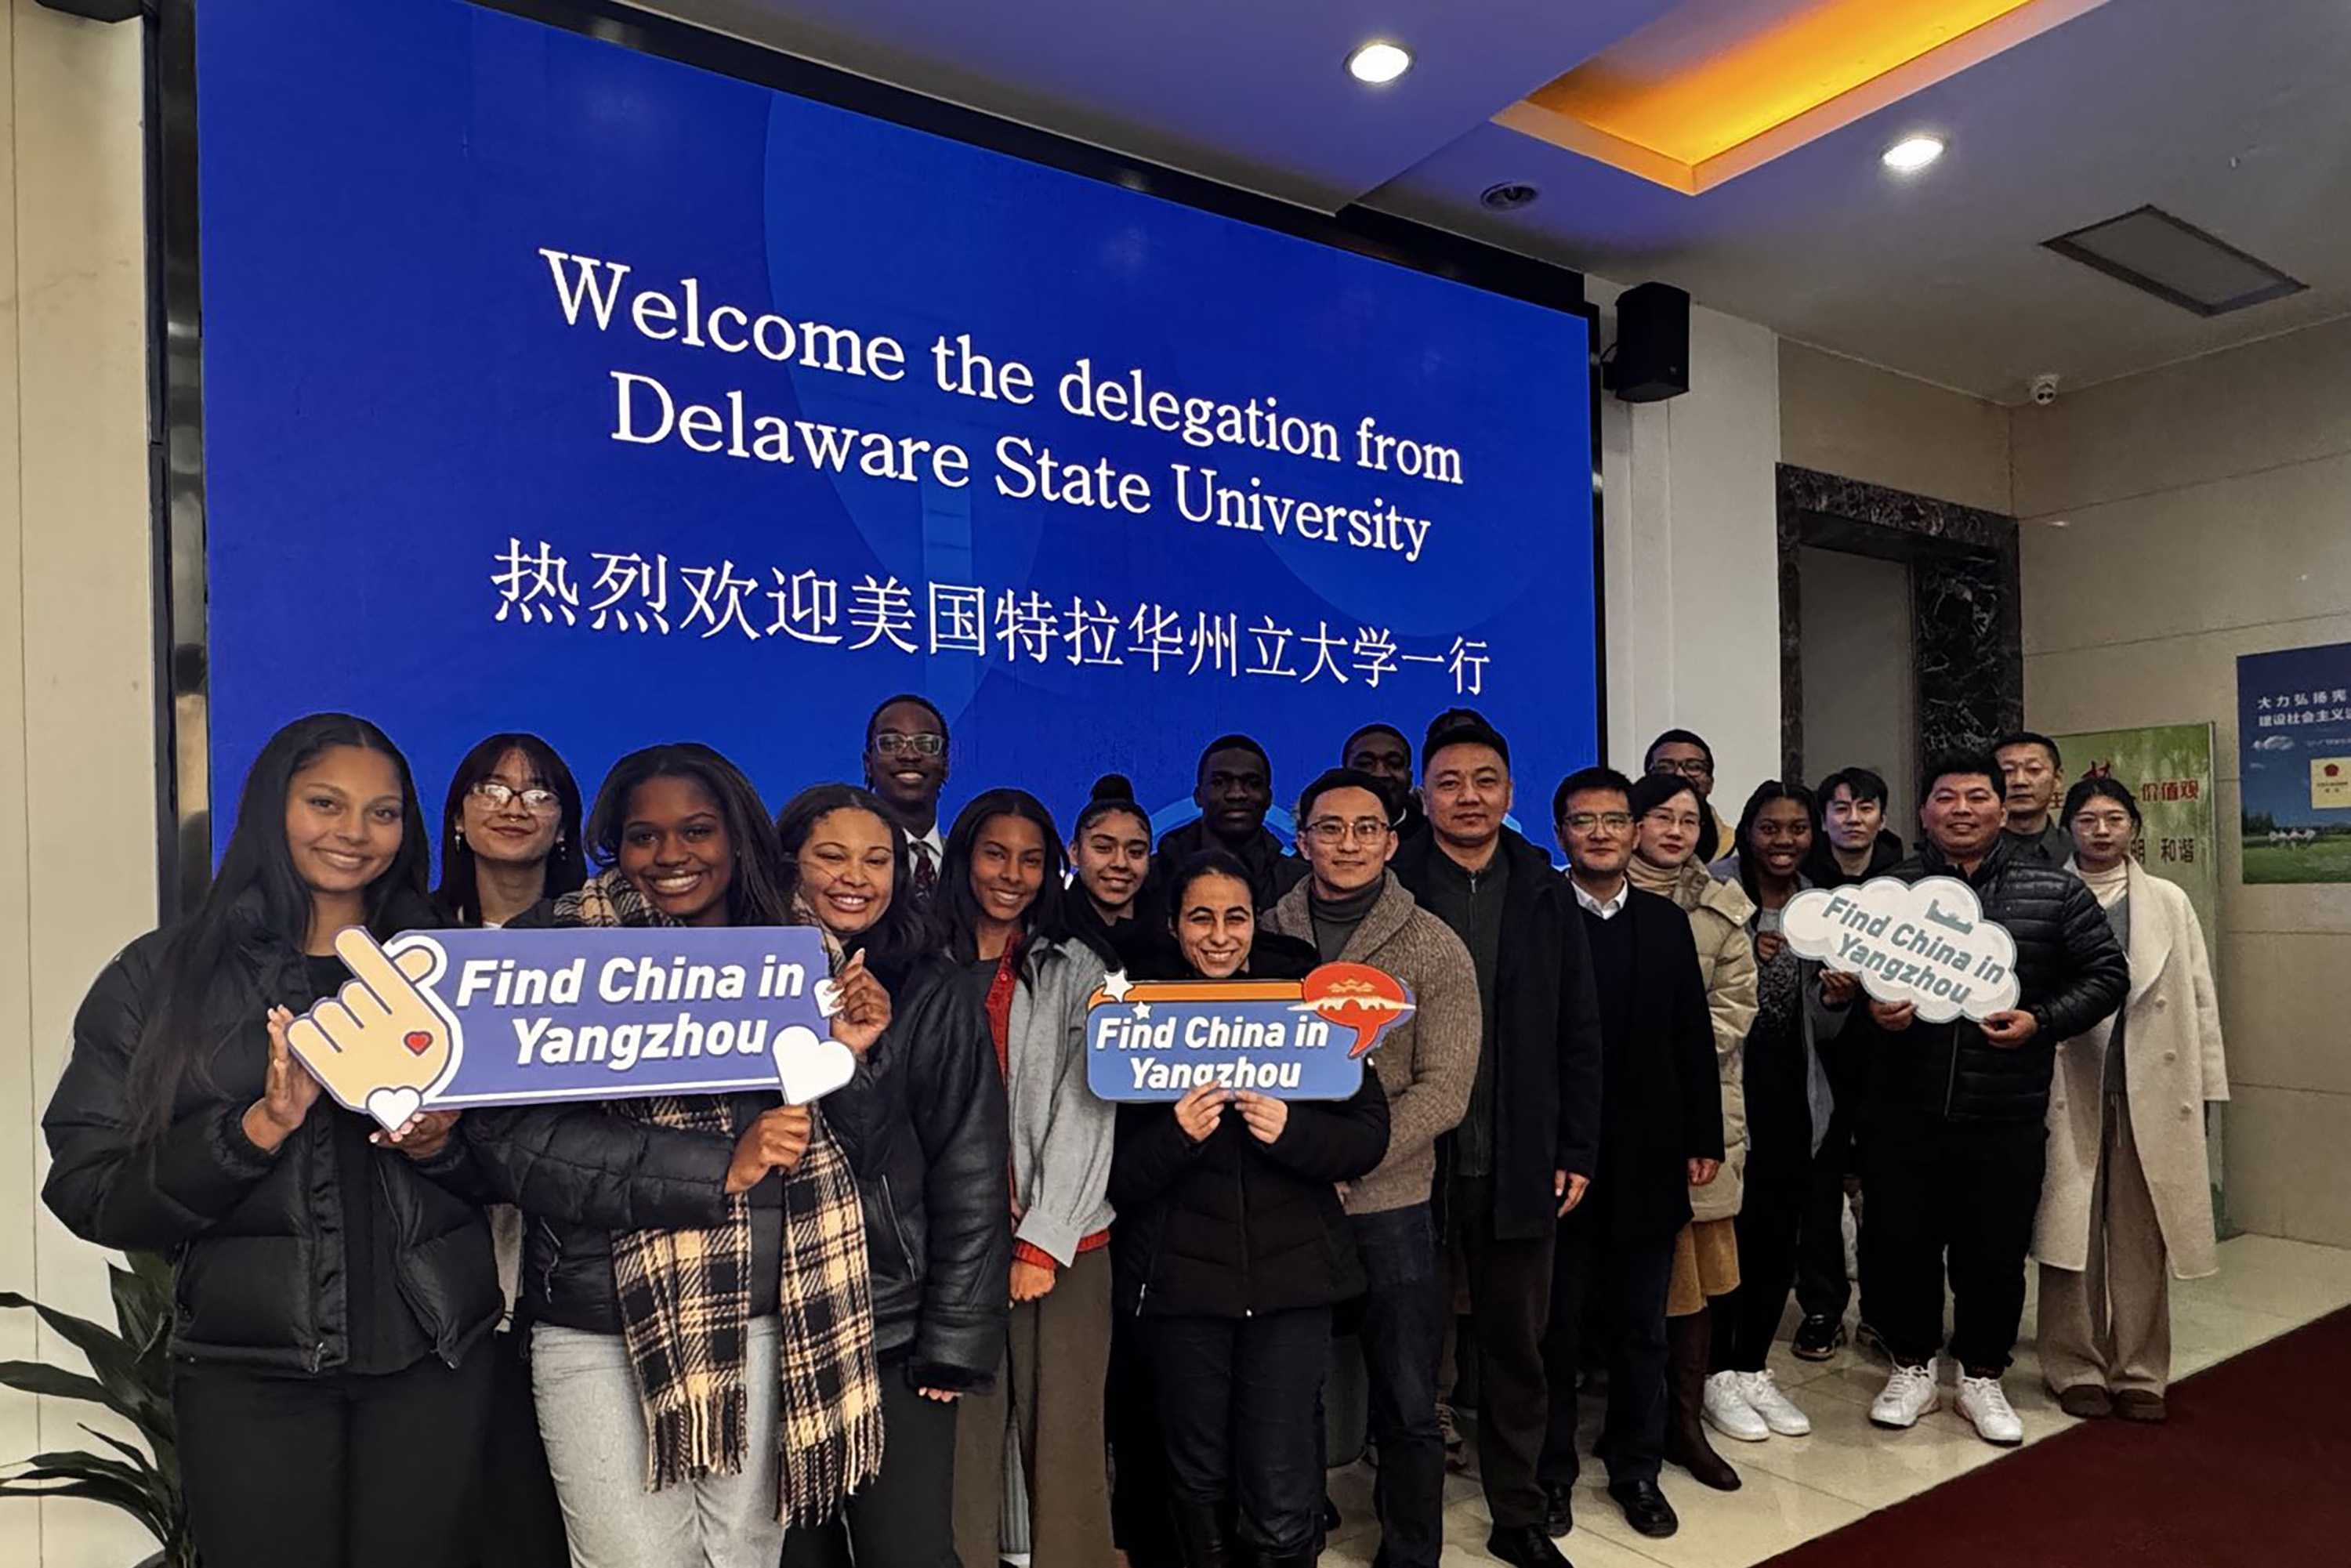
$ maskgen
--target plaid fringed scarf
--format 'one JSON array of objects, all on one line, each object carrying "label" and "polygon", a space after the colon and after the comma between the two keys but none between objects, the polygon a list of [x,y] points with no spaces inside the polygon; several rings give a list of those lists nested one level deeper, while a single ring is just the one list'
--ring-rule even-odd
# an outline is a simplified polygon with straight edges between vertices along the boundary
[{"label": "plaid fringed scarf", "polygon": [[[883,1437],[862,1208],[847,1163],[818,1113],[807,1154],[782,1183],[783,1270],[779,1317],[778,1516],[789,1528],[814,1525],[836,1512],[842,1499],[879,1473]],[[747,1457],[746,1354],[751,1246],[748,1199],[736,1197],[722,1227],[613,1233],[613,1262],[626,1342],[648,1430],[648,1490],[705,1476],[740,1473]],[[555,905],[558,924],[599,926],[669,925],[617,872],[607,872]],[[660,1096],[613,1103],[612,1112],[666,1127],[733,1134],[723,1098]]]}]

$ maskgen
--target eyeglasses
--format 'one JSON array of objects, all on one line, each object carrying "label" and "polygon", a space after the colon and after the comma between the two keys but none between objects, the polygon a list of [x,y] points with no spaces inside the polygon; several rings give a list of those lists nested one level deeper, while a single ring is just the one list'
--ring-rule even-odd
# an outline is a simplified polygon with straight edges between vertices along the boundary
[{"label": "eyeglasses", "polygon": [[518,799],[525,809],[534,813],[551,813],[559,808],[560,799],[555,791],[540,787],[531,787],[518,789],[500,780],[492,779],[476,781],[468,790],[470,796],[494,809],[502,808]]},{"label": "eyeglasses", "polygon": [[1624,831],[1631,826],[1633,820],[1629,812],[1618,811],[1603,813],[1578,812],[1562,819],[1562,825],[1577,832],[1588,832],[1596,828],[1604,828],[1613,832]]},{"label": "eyeglasses", "polygon": [[944,750],[945,737],[935,733],[925,732],[911,734],[884,730],[876,733],[873,738],[873,749],[879,755],[888,757],[908,752],[924,757],[935,757]]},{"label": "eyeglasses", "polygon": [[1663,810],[1654,810],[1645,815],[1644,823],[1660,829],[1681,829],[1694,831],[1700,825],[1700,819],[1694,814],[1687,813],[1677,814]]},{"label": "eyeglasses", "polygon": [[1349,840],[1367,843],[1376,842],[1390,831],[1389,824],[1382,819],[1360,819],[1349,821],[1332,818],[1317,820],[1308,825],[1307,831],[1319,844],[1334,845]]},{"label": "eyeglasses", "polygon": [[2075,816],[2073,822],[2076,829],[2085,831],[2105,831],[2116,832],[2127,831],[2132,824],[2127,815],[2120,812],[2085,813]]},{"label": "eyeglasses", "polygon": [[1653,775],[1677,775],[1694,778],[1710,776],[1712,770],[1711,764],[1702,758],[1675,759],[1659,758],[1649,765],[1647,771]]}]

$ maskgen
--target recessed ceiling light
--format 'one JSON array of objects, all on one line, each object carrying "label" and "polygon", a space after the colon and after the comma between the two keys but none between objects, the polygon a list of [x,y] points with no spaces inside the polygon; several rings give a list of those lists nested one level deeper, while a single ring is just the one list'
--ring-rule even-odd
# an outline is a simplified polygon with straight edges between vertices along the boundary
[{"label": "recessed ceiling light", "polygon": [[1938,138],[1928,135],[1917,135],[1903,139],[1886,150],[1880,160],[1886,167],[1898,172],[1915,172],[1927,167],[1938,160],[1945,151],[1945,143]]},{"label": "recessed ceiling light", "polygon": [[1384,41],[1374,41],[1361,46],[1348,58],[1347,66],[1350,73],[1359,80],[1371,84],[1384,84],[1399,78],[1412,66],[1413,57],[1409,51],[1395,44]]}]

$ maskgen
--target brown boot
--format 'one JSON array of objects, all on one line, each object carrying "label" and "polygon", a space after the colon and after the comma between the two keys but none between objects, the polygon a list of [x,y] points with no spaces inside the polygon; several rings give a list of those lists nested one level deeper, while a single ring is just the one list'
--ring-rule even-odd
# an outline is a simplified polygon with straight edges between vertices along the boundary
[{"label": "brown boot", "polygon": [[1667,1320],[1669,1363],[1666,1458],[1682,1467],[1701,1484],[1721,1491],[1738,1490],[1742,1483],[1737,1472],[1710,1446],[1702,1418],[1704,1386],[1708,1366],[1711,1333],[1711,1312],[1703,1307],[1698,1312]]}]

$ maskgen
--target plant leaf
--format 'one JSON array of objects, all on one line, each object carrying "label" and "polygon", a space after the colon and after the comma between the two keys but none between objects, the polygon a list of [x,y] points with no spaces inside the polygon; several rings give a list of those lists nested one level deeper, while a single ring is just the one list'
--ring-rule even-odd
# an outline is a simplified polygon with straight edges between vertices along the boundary
[{"label": "plant leaf", "polygon": [[9,1361],[0,1363],[0,1385],[29,1394],[97,1403],[128,1416],[99,1381],[42,1362]]},{"label": "plant leaf", "polygon": [[0,1478],[0,1496],[78,1498],[106,1504],[135,1516],[159,1542],[168,1539],[169,1521],[157,1518],[157,1502],[141,1489],[107,1478],[87,1478],[55,1483],[40,1477]]},{"label": "plant leaf", "polygon": [[175,1307],[168,1281],[160,1291],[151,1280],[132,1270],[110,1266],[109,1271],[111,1294],[121,1339],[134,1358],[142,1357],[171,1327]]},{"label": "plant leaf", "polygon": [[0,1309],[28,1308],[36,1312],[51,1329],[80,1351],[109,1394],[109,1404],[138,1424],[146,1425],[156,1400],[139,1367],[137,1352],[114,1332],[90,1321],[44,1305],[14,1291],[0,1291]]}]

